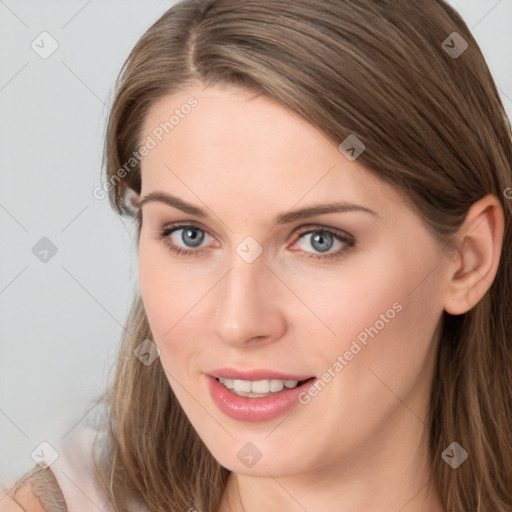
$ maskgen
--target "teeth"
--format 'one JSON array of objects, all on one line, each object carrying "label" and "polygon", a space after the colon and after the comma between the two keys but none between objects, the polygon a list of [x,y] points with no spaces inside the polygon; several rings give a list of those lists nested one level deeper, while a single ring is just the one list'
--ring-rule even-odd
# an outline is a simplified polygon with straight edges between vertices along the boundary
[{"label": "teeth", "polygon": [[249,384],[250,390],[248,391],[255,393],[269,393],[270,391],[270,381],[268,380],[264,380],[260,381],[252,381],[254,382],[246,381],[241,381],[248,384]]},{"label": "teeth", "polygon": [[235,379],[227,379],[219,377],[219,381],[227,388],[242,396],[259,396],[282,391],[285,387],[289,389],[297,387],[299,381],[295,380],[281,380],[273,379],[269,380],[251,381]]},{"label": "teeth", "polygon": [[282,390],[284,386],[284,381],[280,380],[270,380],[270,391],[273,392],[278,392]]},{"label": "teeth", "polygon": [[233,389],[234,387],[234,380],[232,379],[223,379],[223,384],[229,389]]},{"label": "teeth", "polygon": [[233,389],[236,391],[244,392],[248,393],[251,392],[251,381],[238,380],[234,379],[234,385]]}]

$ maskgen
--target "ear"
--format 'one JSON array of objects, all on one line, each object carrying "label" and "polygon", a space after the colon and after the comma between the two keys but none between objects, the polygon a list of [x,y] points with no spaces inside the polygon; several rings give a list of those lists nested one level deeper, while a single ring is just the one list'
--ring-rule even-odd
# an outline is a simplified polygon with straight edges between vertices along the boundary
[{"label": "ear", "polygon": [[140,195],[131,188],[127,187],[124,194],[124,201],[127,206],[134,216],[136,216],[139,210],[140,200]]},{"label": "ear", "polygon": [[497,197],[493,195],[487,195],[471,206],[462,225],[455,236],[458,244],[460,257],[449,266],[449,281],[444,299],[444,308],[447,313],[454,315],[464,314],[475,306],[491,286],[496,275],[499,264],[504,232],[504,218],[503,209]]}]

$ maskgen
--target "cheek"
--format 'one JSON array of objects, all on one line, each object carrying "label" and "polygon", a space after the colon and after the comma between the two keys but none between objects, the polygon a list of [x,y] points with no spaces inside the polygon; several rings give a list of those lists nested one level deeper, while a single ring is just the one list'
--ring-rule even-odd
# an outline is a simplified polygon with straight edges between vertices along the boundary
[{"label": "cheek", "polygon": [[183,374],[197,354],[197,340],[204,329],[204,319],[207,293],[215,283],[215,276],[200,276],[193,272],[192,266],[182,265],[172,265],[166,250],[155,246],[152,241],[141,238],[139,245],[139,283],[141,296],[154,340],[161,352],[160,359],[164,368],[174,375]]},{"label": "cheek", "polygon": [[139,283],[141,296],[155,342],[161,350],[165,350],[167,344],[173,337],[175,326],[179,325],[179,320],[185,315],[188,303],[194,298],[192,288],[185,286],[177,273],[173,273],[164,263],[161,249],[157,251],[151,247],[152,243],[141,238],[139,246]]},{"label": "cheek", "polygon": [[369,431],[381,423],[394,411],[403,407],[403,401],[419,417],[425,417],[424,400],[428,393],[435,354],[434,333],[442,313],[442,306],[437,300],[435,275],[425,278],[435,266],[430,264],[428,256],[418,256],[398,265],[389,261],[387,265],[368,266],[366,273],[357,274],[360,279],[349,282],[352,290],[345,290],[338,295],[333,290],[332,297],[339,306],[330,310],[330,315],[326,320],[338,334],[334,342],[325,353],[325,368],[332,368],[336,376],[328,386],[329,390],[316,402],[319,409],[327,410],[330,403],[338,403],[339,407],[327,413],[334,417],[332,423],[338,424],[340,415],[347,424],[346,428],[353,433],[360,431],[362,424]]},{"label": "cheek", "polygon": [[[328,354],[331,358],[350,349],[352,341],[358,340],[363,348],[368,340],[380,338],[389,331],[392,324],[399,324],[404,318],[402,310],[411,297],[407,297],[412,279],[406,264],[397,265],[396,250],[388,253],[381,251],[348,259],[330,272],[323,271],[313,278],[298,277],[293,290],[303,299],[311,313],[306,315],[309,322],[318,326],[320,335],[315,338],[316,351]],[[296,276],[305,275],[297,271]]]},{"label": "cheek", "polygon": [[[429,240],[419,240],[416,246],[406,252],[401,241],[389,245],[387,250],[368,252],[366,257],[355,258],[347,265],[340,268],[340,276],[332,274],[329,278],[319,282],[314,293],[309,294],[308,306],[329,326],[331,333],[324,329],[325,334],[315,339],[315,351],[323,354],[323,363],[328,368],[341,354],[351,368],[351,377],[367,385],[369,378],[373,378],[369,368],[381,371],[390,382],[402,385],[404,376],[412,382],[432,352],[432,337],[442,312],[442,305],[437,288],[435,269],[437,265],[435,249]],[[306,293],[306,282],[301,292]]]}]

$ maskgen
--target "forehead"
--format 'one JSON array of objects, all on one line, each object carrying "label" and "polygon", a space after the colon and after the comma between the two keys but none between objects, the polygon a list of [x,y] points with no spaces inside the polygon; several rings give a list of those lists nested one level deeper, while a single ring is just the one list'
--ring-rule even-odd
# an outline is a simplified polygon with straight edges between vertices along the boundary
[{"label": "forehead", "polygon": [[206,88],[197,86],[185,91],[180,91],[166,96],[153,104],[145,118],[142,131],[143,136],[152,135],[158,142],[170,145],[193,144],[204,151],[213,152],[218,145],[224,155],[230,148],[238,153],[258,147],[260,155],[283,147],[298,146],[307,142],[308,146],[321,146],[332,151],[332,145],[325,136],[297,114],[285,108],[269,97],[234,87],[215,86]]},{"label": "forehead", "polygon": [[349,161],[325,135],[301,117],[286,109],[270,98],[237,88],[198,86],[166,96],[152,106],[143,124],[141,140],[153,139],[155,145],[141,162],[143,194],[156,190],[167,190],[195,201],[200,197],[217,203],[229,197],[230,204],[246,209],[252,206],[261,210],[261,205],[280,211],[299,202],[304,206],[310,202],[339,200],[364,202],[386,209],[386,202],[399,200],[397,193],[387,184],[354,161]]}]

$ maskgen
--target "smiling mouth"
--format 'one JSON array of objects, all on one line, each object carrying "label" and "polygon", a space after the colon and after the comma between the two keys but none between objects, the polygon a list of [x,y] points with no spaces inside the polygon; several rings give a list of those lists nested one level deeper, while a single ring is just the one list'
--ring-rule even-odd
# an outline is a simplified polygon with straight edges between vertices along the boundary
[{"label": "smiling mouth", "polygon": [[234,394],[243,397],[258,398],[262,398],[270,396],[289,390],[294,389],[314,379],[314,377],[304,380],[288,380],[272,379],[253,381],[248,380],[230,379],[220,377],[215,379],[222,384],[226,388]]}]

